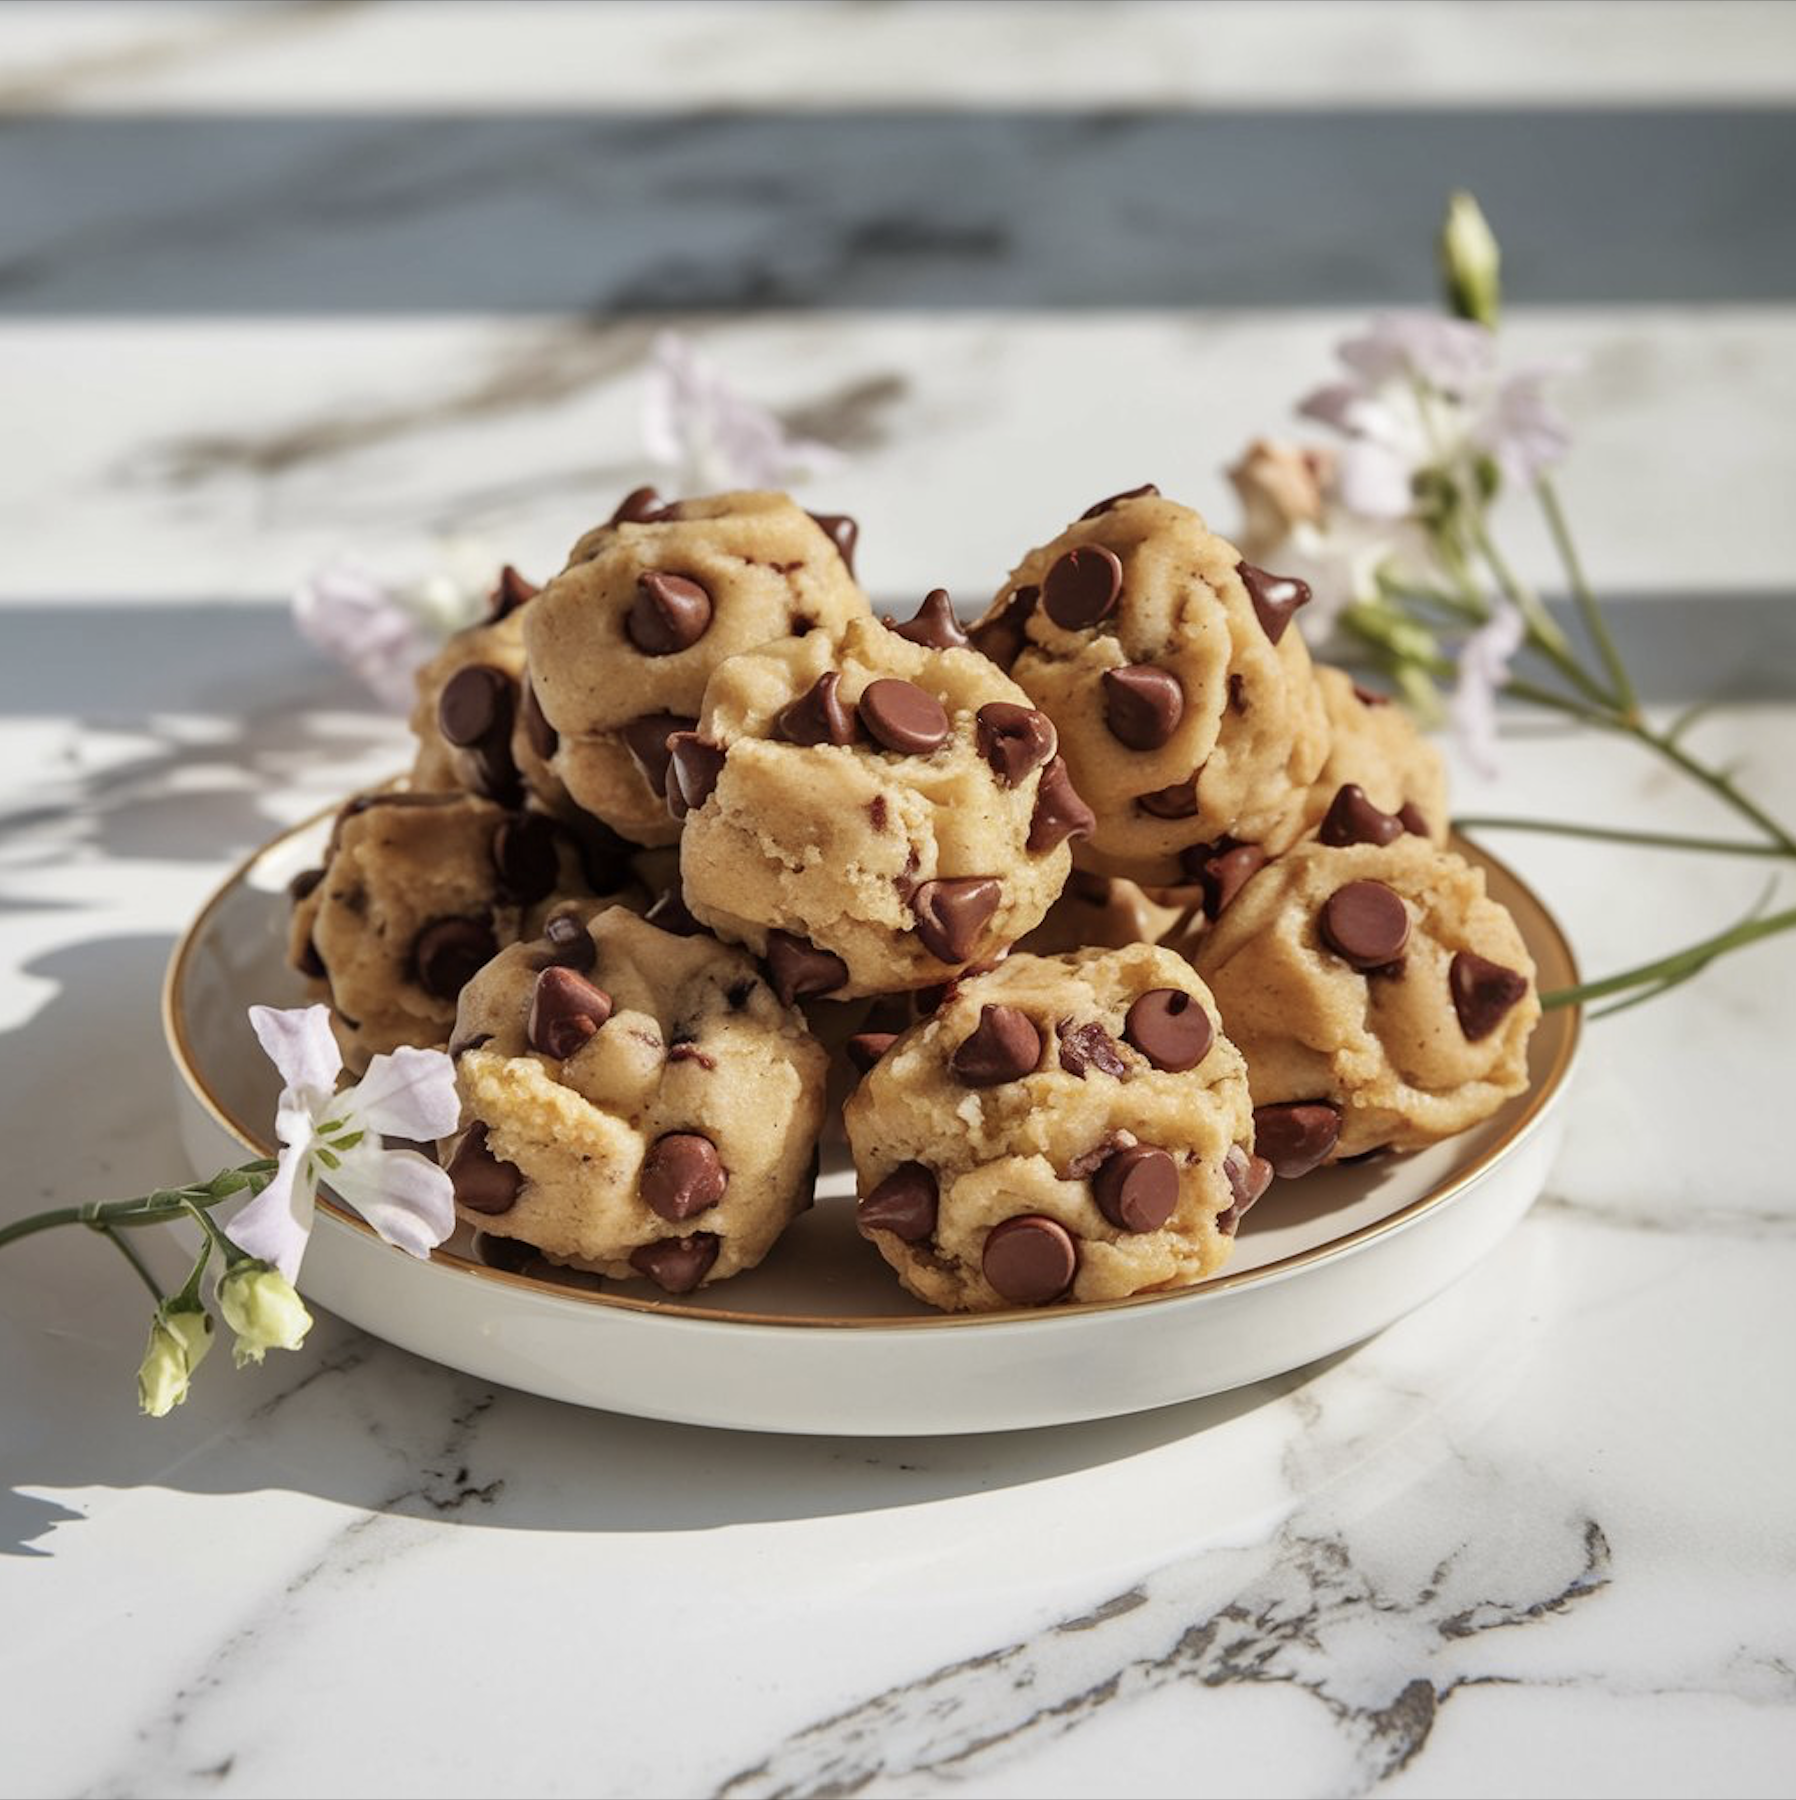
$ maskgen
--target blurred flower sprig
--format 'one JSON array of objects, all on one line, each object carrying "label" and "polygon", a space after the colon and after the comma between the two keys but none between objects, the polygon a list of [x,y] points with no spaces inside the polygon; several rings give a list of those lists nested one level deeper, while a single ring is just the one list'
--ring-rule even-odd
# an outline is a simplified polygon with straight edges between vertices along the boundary
[{"label": "blurred flower sprig", "polygon": [[[1333,444],[1256,441],[1229,472],[1244,507],[1243,549],[1249,558],[1310,582],[1318,624],[1334,623],[1380,666],[1407,703],[1427,721],[1449,717],[1471,763],[1493,769],[1499,694],[1632,738],[1705,789],[1751,828],[1747,837],[1719,838],[1542,820],[1482,818],[1460,824],[1542,831],[1676,850],[1796,860],[1796,836],[1745,791],[1732,772],[1700,757],[1685,740],[1703,705],[1662,724],[1648,715],[1582,563],[1552,473],[1570,447],[1570,431],[1551,403],[1549,383],[1575,366],[1563,361],[1503,370],[1500,354],[1502,303],[1499,242],[1472,195],[1453,194],[1437,241],[1446,312],[1387,312],[1337,349],[1345,373],[1300,402],[1299,415],[1332,428]],[[1796,926],[1796,909],[1766,912],[1773,888],[1748,917],[1670,956],[1542,997],[1549,1007],[1618,996],[1611,1012],[1661,993],[1698,973],[1717,957]],[[1528,490],[1541,511],[1576,609],[1579,635],[1567,633],[1501,549],[1492,526],[1492,503],[1507,490]]]}]

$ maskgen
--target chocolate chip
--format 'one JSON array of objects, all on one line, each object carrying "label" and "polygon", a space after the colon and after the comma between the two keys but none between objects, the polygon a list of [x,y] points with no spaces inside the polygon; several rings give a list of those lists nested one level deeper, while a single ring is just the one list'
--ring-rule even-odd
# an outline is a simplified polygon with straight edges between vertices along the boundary
[{"label": "chocolate chip", "polygon": [[1043,1043],[1040,1031],[1029,1015],[1009,1005],[983,1005],[978,1023],[973,1032],[954,1051],[950,1065],[953,1073],[964,1086],[986,1089],[1013,1081],[1034,1072],[1041,1058]]},{"label": "chocolate chip", "polygon": [[542,591],[539,587],[525,579],[513,565],[505,564],[489,601],[489,622],[497,622],[504,619],[536,597]]},{"label": "chocolate chip", "polygon": [[829,994],[845,984],[848,978],[848,969],[842,958],[793,933],[777,929],[769,931],[765,956],[774,990],[784,1004],[791,1005],[799,998]]},{"label": "chocolate chip", "polygon": [[876,794],[868,803],[867,809],[870,823],[875,832],[884,833],[889,823],[889,806],[885,794]]},{"label": "chocolate chip", "polygon": [[1116,1130],[1108,1133],[1094,1145],[1072,1158],[1059,1172],[1063,1180],[1084,1180],[1094,1174],[1118,1149],[1133,1146],[1139,1141],[1128,1130]]},{"label": "chocolate chip", "polygon": [[1406,801],[1399,810],[1397,817],[1405,833],[1425,838],[1431,835],[1426,819],[1413,802]]},{"label": "chocolate chip", "polygon": [[716,1260],[721,1244],[719,1235],[709,1232],[697,1232],[685,1237],[666,1239],[639,1247],[628,1258],[631,1267],[670,1294],[681,1295],[695,1290]]},{"label": "chocolate chip", "polygon": [[1110,878],[1090,871],[1075,868],[1069,872],[1066,889],[1072,896],[1092,906],[1103,907],[1110,903],[1113,893],[1113,884]]},{"label": "chocolate chip", "polygon": [[445,740],[458,747],[472,747],[509,734],[513,710],[515,686],[509,674],[489,664],[474,663],[463,666],[450,677],[439,694],[437,713],[439,728]]},{"label": "chocolate chip", "polygon": [[296,956],[295,965],[299,972],[314,980],[328,980],[328,970],[313,938],[309,935]]},{"label": "chocolate chip", "polygon": [[1335,1148],[1341,1129],[1341,1115],[1335,1107],[1323,1102],[1296,1102],[1267,1105],[1254,1109],[1255,1148],[1280,1179],[1297,1179],[1324,1163]]},{"label": "chocolate chip", "polygon": [[1081,521],[1089,520],[1105,514],[1121,503],[1135,498],[1147,496],[1158,496],[1159,490],[1154,483],[1145,483],[1138,487],[1107,497],[1088,508],[1080,516]]},{"label": "chocolate chip", "polygon": [[588,972],[596,965],[597,949],[580,916],[574,913],[558,913],[546,922],[543,935],[547,946],[546,961],[556,966],[572,969],[582,973]]},{"label": "chocolate chip", "polygon": [[632,644],[646,655],[657,657],[682,652],[697,642],[711,626],[713,603],[705,588],[690,578],[663,571],[646,571],[637,577],[637,591],[626,620],[626,632]]},{"label": "chocolate chip", "polygon": [[418,983],[435,998],[454,1001],[468,981],[497,953],[498,947],[490,927],[479,919],[453,917],[433,921],[419,932],[413,946],[412,961]]},{"label": "chocolate chip", "polygon": [[653,903],[644,915],[645,921],[673,935],[688,937],[705,934],[706,928],[686,907],[681,889],[676,886],[668,889]]},{"label": "chocolate chip", "polygon": [[886,622],[895,635],[910,642],[930,649],[941,650],[968,647],[970,639],[957,620],[948,590],[937,588],[929,592],[913,619],[903,625]]},{"label": "chocolate chip", "polygon": [[1468,1041],[1476,1042],[1491,1034],[1527,991],[1528,981],[1524,975],[1467,950],[1455,953],[1449,967],[1449,989],[1462,1031]]},{"label": "chocolate chip", "polygon": [[1348,783],[1340,787],[1319,827],[1318,836],[1321,843],[1333,848],[1357,844],[1388,845],[1404,832],[1400,818],[1383,812],[1372,803],[1358,784]]},{"label": "chocolate chip", "polygon": [[468,1129],[447,1167],[456,1202],[465,1209],[490,1216],[505,1213],[513,1207],[524,1181],[523,1172],[515,1165],[501,1160],[489,1149],[486,1124],[477,1122]]},{"label": "chocolate chip", "polygon": [[1202,1062],[1214,1041],[1214,1027],[1200,999],[1183,989],[1158,987],[1141,994],[1130,1006],[1125,1022],[1125,1037],[1157,1069],[1174,1072],[1187,1071]]},{"label": "chocolate chip", "polygon": [[1181,867],[1187,878],[1201,886],[1203,893],[1203,911],[1212,921],[1220,916],[1246,883],[1268,860],[1265,851],[1258,845],[1237,843],[1225,837],[1213,843],[1188,847],[1180,856]]},{"label": "chocolate chip", "polygon": [[1320,935],[1326,944],[1356,969],[1368,971],[1382,968],[1399,958],[1410,936],[1410,916],[1401,898],[1389,887],[1377,881],[1361,880],[1347,884],[1330,895],[1320,913]]},{"label": "chocolate chip", "polygon": [[521,716],[526,740],[539,758],[546,762],[555,755],[559,745],[559,735],[544,713],[532,682],[527,677],[522,685]]},{"label": "chocolate chip", "polygon": [[1008,702],[991,702],[979,708],[976,717],[976,746],[1003,786],[1014,789],[1031,771],[1050,760],[1057,747],[1057,733],[1050,719],[1037,709]]},{"label": "chocolate chip", "polygon": [[670,757],[667,740],[676,732],[695,730],[697,723],[696,719],[668,713],[641,715],[625,723],[619,730],[625,745],[649,786],[657,795],[665,797]]},{"label": "chocolate chip", "polygon": [[702,1134],[677,1131],[660,1137],[646,1155],[640,1180],[641,1199],[658,1215],[671,1222],[679,1223],[719,1203],[730,1179],[713,1142]]},{"label": "chocolate chip", "polygon": [[539,1259],[540,1253],[536,1247],[522,1239],[484,1232],[474,1234],[472,1246],[476,1257],[485,1267],[519,1275]]},{"label": "chocolate chip", "polygon": [[1390,696],[1366,688],[1355,682],[1352,687],[1353,696],[1363,705],[1369,707],[1385,706],[1390,703]]},{"label": "chocolate chip", "polygon": [[673,515],[673,506],[663,500],[657,489],[652,486],[642,486],[631,491],[618,505],[608,522],[611,526],[659,522]]},{"label": "chocolate chip", "polygon": [[1095,828],[1095,815],[1073,787],[1064,759],[1057,755],[1048,762],[1040,778],[1026,846],[1030,852],[1041,854],[1052,850],[1071,837],[1088,837]]},{"label": "chocolate chip", "polygon": [[1000,667],[1007,670],[1012,666],[1027,641],[1026,625],[1040,599],[1040,588],[1034,585],[1027,585],[1016,590],[996,615],[988,617],[969,629],[970,645]]},{"label": "chocolate chip", "polygon": [[1177,820],[1194,817],[1200,809],[1196,791],[1201,769],[1185,780],[1155,791],[1137,796],[1136,805],[1142,811],[1153,817],[1165,820]]},{"label": "chocolate chip", "polygon": [[924,1164],[907,1160],[877,1184],[857,1206],[857,1226],[864,1236],[878,1230],[888,1232],[905,1242],[923,1242],[932,1236],[936,1225],[940,1193],[936,1177]]},{"label": "chocolate chip", "polygon": [[917,936],[929,954],[942,961],[957,964],[969,961],[982,929],[999,906],[1003,893],[998,879],[988,877],[938,878],[920,883],[910,896]]},{"label": "chocolate chip", "polygon": [[1026,1215],[1005,1220],[988,1234],[982,1254],[982,1271],[988,1283],[1001,1297],[1018,1305],[1045,1304],[1065,1293],[1077,1269],[1078,1251],[1066,1228],[1054,1220],[1038,1215]]},{"label": "chocolate chip", "polygon": [[858,540],[858,523],[848,515],[813,514],[808,515],[824,532],[835,546],[850,576],[854,576],[854,556]]},{"label": "chocolate chip", "polygon": [[1098,545],[1086,545],[1063,554],[1050,568],[1042,584],[1042,604],[1051,620],[1065,630],[1080,630],[1097,624],[1114,609],[1122,590],[1122,564],[1112,552]]},{"label": "chocolate chip", "polygon": [[1112,735],[1128,749],[1142,752],[1160,749],[1171,739],[1182,717],[1185,701],[1181,684],[1169,671],[1140,663],[1104,672],[1103,679],[1106,723]]},{"label": "chocolate chip", "polygon": [[491,842],[491,859],[506,897],[528,906],[544,899],[554,891],[560,880],[560,863],[554,825],[539,814],[517,814],[499,822]]},{"label": "chocolate chip", "polygon": [[936,698],[911,682],[889,677],[875,680],[862,692],[857,707],[859,718],[876,742],[887,749],[904,754],[930,754],[949,738],[950,725],[947,713]]},{"label": "chocolate chip", "polygon": [[323,879],[325,871],[321,868],[310,868],[301,871],[293,877],[288,884],[287,891],[290,901],[296,905],[309,896],[318,886]]},{"label": "chocolate chip", "polygon": [[1139,1144],[1114,1151],[1092,1176],[1093,1197],[1106,1219],[1120,1230],[1136,1233],[1156,1231],[1165,1225],[1177,1208],[1180,1184],[1177,1163],[1165,1149]]},{"label": "chocolate chip", "polygon": [[1275,645],[1280,642],[1295,612],[1311,600],[1311,591],[1308,584],[1296,578],[1273,575],[1243,560],[1238,565],[1238,573],[1246,588],[1255,613],[1269,641]]},{"label": "chocolate chip", "polygon": [[566,1060],[583,1047],[610,1018],[613,1008],[612,998],[570,967],[554,965],[542,970],[536,978],[527,1025],[528,1047],[558,1060]]},{"label": "chocolate chip", "polygon": [[726,760],[725,748],[706,740],[693,731],[671,734],[667,742],[670,759],[671,782],[669,797],[676,788],[686,810],[700,808],[713,792]]},{"label": "chocolate chip", "polygon": [[1093,1067],[1117,1079],[1127,1079],[1129,1067],[1121,1057],[1115,1041],[1099,1023],[1091,1022],[1076,1026],[1068,1019],[1057,1022],[1056,1032],[1059,1043],[1059,1063],[1062,1070],[1083,1079],[1088,1070]]},{"label": "chocolate chip", "polygon": [[612,894],[635,880],[631,860],[639,848],[590,815],[577,814],[573,820],[556,819],[553,824],[563,839],[574,847],[587,883],[595,894]]},{"label": "chocolate chip", "polygon": [[844,746],[854,743],[858,735],[858,720],[839,695],[840,674],[826,670],[807,692],[784,707],[775,719],[775,731],[783,740],[807,747],[825,744]]},{"label": "chocolate chip", "polygon": [[876,1065],[900,1034],[895,1032],[870,1031],[853,1035],[847,1040],[845,1048],[849,1060],[861,1075],[865,1075]]},{"label": "chocolate chip", "polygon": [[1232,1146],[1223,1161],[1223,1172],[1229,1183],[1233,1198],[1230,1206],[1217,1216],[1215,1223],[1218,1230],[1232,1236],[1246,1212],[1264,1193],[1275,1175],[1272,1165],[1262,1156],[1250,1154],[1240,1145]]},{"label": "chocolate chip", "polygon": [[1244,713],[1248,710],[1245,679],[1239,672],[1230,674],[1227,683],[1228,706],[1235,712]]}]

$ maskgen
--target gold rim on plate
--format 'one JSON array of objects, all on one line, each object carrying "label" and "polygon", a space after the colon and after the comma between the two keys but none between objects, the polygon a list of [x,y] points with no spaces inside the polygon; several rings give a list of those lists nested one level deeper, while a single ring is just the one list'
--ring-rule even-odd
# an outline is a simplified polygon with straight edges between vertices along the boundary
[{"label": "gold rim on plate", "polygon": [[[1581,1038],[1582,1008],[1570,1008],[1553,1062],[1526,1095],[1522,1109],[1503,1134],[1430,1190],[1393,1213],[1330,1240],[1248,1270],[1216,1276],[1188,1287],[1065,1306],[978,1313],[874,1316],[749,1313],[570,1287],[493,1267],[439,1247],[429,1256],[432,1266],[577,1305],[593,1305],[703,1323],[803,1329],[949,1329],[1049,1323],[1153,1304],[1172,1304],[1279,1280],[1313,1263],[1350,1253],[1368,1242],[1405,1227],[1462,1193],[1540,1118],[1565,1081]],[[234,1116],[197,1067],[186,1026],[183,998],[189,963],[214,914],[262,859],[340,809],[337,801],[276,835],[238,862],[210,895],[176,943],[163,986],[161,1003],[165,1037],[182,1078],[216,1124],[256,1156],[272,1157],[277,1149],[252,1126]],[[1454,833],[1454,846],[1493,868],[1526,897],[1575,985],[1578,978],[1576,958],[1555,917],[1505,862]],[[332,1219],[378,1243],[378,1235],[360,1216],[321,1192],[317,1203]]]}]

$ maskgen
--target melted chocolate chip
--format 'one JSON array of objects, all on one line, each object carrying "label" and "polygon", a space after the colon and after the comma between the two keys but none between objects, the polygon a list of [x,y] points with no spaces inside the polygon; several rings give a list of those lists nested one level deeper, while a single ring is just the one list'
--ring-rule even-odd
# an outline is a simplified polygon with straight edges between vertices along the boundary
[{"label": "melted chocolate chip", "polygon": [[506,564],[502,569],[496,585],[489,599],[489,622],[498,622],[521,608],[541,592],[540,588],[523,577],[513,565]]},{"label": "melted chocolate chip", "polygon": [[501,821],[494,831],[491,843],[491,860],[506,898],[528,906],[544,899],[555,890],[561,876],[556,829],[549,819],[537,814],[516,814]]},{"label": "melted chocolate chip", "polygon": [[439,728],[445,740],[458,747],[470,748],[509,734],[513,712],[514,682],[506,672],[489,664],[474,663],[463,666],[450,677],[439,694],[437,712]]},{"label": "melted chocolate chip", "polygon": [[940,1192],[935,1175],[922,1163],[907,1160],[877,1184],[857,1206],[857,1226],[864,1236],[876,1231],[886,1231],[903,1241],[915,1243],[930,1239],[936,1227]]},{"label": "melted chocolate chip", "polygon": [[1468,1041],[1476,1042],[1491,1034],[1527,991],[1528,981],[1524,975],[1467,950],[1455,953],[1449,966],[1449,989],[1462,1032]]},{"label": "melted chocolate chip", "polygon": [[903,624],[886,623],[895,635],[917,645],[936,650],[943,650],[968,647],[970,641],[966,632],[960,625],[947,590],[938,588],[929,592],[913,619]]},{"label": "melted chocolate chip", "polygon": [[480,919],[453,917],[433,921],[419,932],[413,946],[412,962],[419,985],[436,998],[453,1001],[473,975],[497,954],[498,946],[489,926]]},{"label": "melted chocolate chip", "polygon": [[1269,860],[1259,845],[1239,844],[1227,838],[1208,844],[1188,847],[1180,856],[1181,867],[1188,879],[1199,884],[1203,892],[1203,911],[1212,921],[1220,916],[1246,883]]},{"label": "melted chocolate chip", "polygon": [[991,702],[979,708],[976,717],[976,745],[1002,785],[1014,789],[1028,774],[1054,756],[1057,746],[1057,732],[1048,716],[1036,709],[1007,702]]},{"label": "melted chocolate chip", "polygon": [[1165,1225],[1177,1208],[1180,1187],[1177,1163],[1166,1150],[1141,1144],[1115,1150],[1092,1176],[1092,1194],[1101,1212],[1116,1228],[1133,1233],[1156,1231]]},{"label": "melted chocolate chip", "polygon": [[1183,1073],[1202,1062],[1214,1041],[1214,1027],[1200,999],[1183,989],[1159,988],[1142,993],[1130,1006],[1125,1023],[1125,1037],[1158,1070]]},{"label": "melted chocolate chip", "polygon": [[522,685],[521,716],[526,740],[537,756],[546,762],[555,755],[559,745],[559,735],[544,713],[532,682],[527,677]]},{"label": "melted chocolate chip", "polygon": [[1057,1022],[1056,1032],[1059,1043],[1059,1063],[1062,1070],[1083,1079],[1089,1069],[1094,1068],[1117,1079],[1127,1079],[1129,1072],[1128,1065],[1121,1056],[1116,1042],[1102,1026],[1094,1021],[1076,1026],[1068,1019]]},{"label": "melted chocolate chip", "polygon": [[970,645],[1006,671],[1012,666],[1027,641],[1026,624],[1034,612],[1040,597],[1040,588],[1034,585],[1027,585],[1016,590],[998,612],[991,614],[969,629]]},{"label": "melted chocolate chip", "polygon": [[1005,1084],[1031,1074],[1040,1062],[1043,1046],[1040,1030],[1026,1013],[1008,1005],[984,1005],[974,1031],[956,1048],[949,1064],[954,1075],[964,1086],[981,1089]]},{"label": "melted chocolate chip", "polygon": [[1397,817],[1406,833],[1424,838],[1431,835],[1426,819],[1413,802],[1406,801],[1399,810]]},{"label": "melted chocolate chip", "polygon": [[793,933],[776,929],[769,931],[765,956],[773,989],[785,1005],[792,1005],[796,999],[828,994],[845,985],[849,971],[842,958]]},{"label": "melted chocolate chip", "polygon": [[531,1049],[559,1060],[566,1060],[582,1048],[608,1020],[614,1007],[611,997],[571,968],[554,964],[537,974],[527,1025],[527,1041]]},{"label": "melted chocolate chip", "polygon": [[940,878],[918,884],[909,901],[916,920],[916,934],[929,954],[947,963],[965,963],[972,955],[981,931],[1001,903],[1002,891],[1000,881],[990,877]]},{"label": "melted chocolate chip", "polygon": [[854,575],[854,556],[858,541],[858,523],[847,515],[814,514],[809,515],[831,540],[851,577]]},{"label": "melted chocolate chip", "polygon": [[670,763],[669,798],[677,788],[684,810],[694,810],[703,806],[713,792],[726,760],[725,748],[708,741],[693,731],[671,734],[667,741]]},{"label": "melted chocolate chip", "polygon": [[1357,844],[1388,845],[1404,832],[1400,818],[1383,812],[1372,803],[1358,784],[1346,783],[1338,790],[1319,827],[1318,836],[1321,843],[1333,848]]},{"label": "melted chocolate chip", "polygon": [[1311,600],[1311,591],[1308,584],[1296,578],[1273,575],[1243,560],[1238,565],[1238,572],[1246,588],[1255,613],[1267,638],[1275,645],[1280,642],[1295,612]]},{"label": "melted chocolate chip", "polygon": [[1385,968],[1402,954],[1410,933],[1410,918],[1404,902],[1391,888],[1377,881],[1361,880],[1347,884],[1330,895],[1320,912],[1319,929],[1324,942],[1357,970],[1368,971]]},{"label": "melted chocolate chip", "polygon": [[1155,484],[1150,482],[1103,499],[1085,510],[1080,516],[1081,522],[1101,516],[1123,502],[1145,496],[1158,496],[1160,491]]},{"label": "melted chocolate chip", "polygon": [[1120,598],[1123,578],[1120,560],[1110,551],[1098,545],[1087,545],[1064,553],[1049,569],[1042,583],[1042,605],[1052,622],[1069,631],[1090,628],[1110,614]]},{"label": "melted chocolate chip", "polygon": [[457,1204],[470,1211],[491,1216],[510,1211],[525,1180],[522,1171],[513,1164],[501,1160],[489,1149],[487,1127],[478,1121],[468,1129],[447,1167]]},{"label": "melted chocolate chip", "polygon": [[626,747],[651,789],[659,796],[665,797],[670,757],[667,740],[676,732],[696,730],[697,720],[667,712],[640,716],[625,723],[620,732]]},{"label": "melted chocolate chip", "polygon": [[784,707],[775,720],[775,733],[786,741],[807,747],[825,744],[844,746],[854,743],[859,733],[858,721],[853,711],[846,706],[839,693],[840,675],[834,671],[825,671],[807,692]]},{"label": "melted chocolate chip", "polygon": [[1030,852],[1039,854],[1051,851],[1069,838],[1089,836],[1095,828],[1095,815],[1074,788],[1063,757],[1056,755],[1048,762],[1040,778],[1026,847]]},{"label": "melted chocolate chip", "polygon": [[1064,1226],[1042,1215],[1026,1215],[1005,1220],[988,1234],[980,1260],[985,1279],[1002,1298],[1020,1306],[1050,1303],[1066,1291],[1077,1269],[1078,1255],[1076,1245]]},{"label": "melted chocolate chip", "polygon": [[695,1290],[716,1260],[722,1242],[716,1233],[697,1232],[685,1237],[666,1239],[639,1247],[628,1258],[631,1267],[670,1294],[681,1295]]},{"label": "melted chocolate chip", "polygon": [[713,612],[712,598],[704,587],[690,578],[663,571],[646,571],[637,578],[637,592],[626,619],[625,631],[632,644],[646,655],[657,657],[682,652],[697,642],[709,629]]},{"label": "melted chocolate chip", "polygon": [[1194,817],[1199,809],[1197,786],[1201,769],[1184,781],[1138,796],[1135,803],[1140,810],[1150,816],[1164,820],[1178,820]]},{"label": "melted chocolate chip", "polygon": [[655,1142],[645,1158],[639,1186],[642,1199],[658,1216],[677,1224],[719,1203],[730,1179],[713,1142],[700,1133],[679,1132],[664,1135]]},{"label": "melted chocolate chip", "polygon": [[900,1034],[895,1032],[870,1031],[853,1035],[846,1042],[845,1050],[849,1060],[861,1075],[868,1073],[884,1055]]},{"label": "melted chocolate chip", "polygon": [[950,725],[946,711],[935,697],[909,681],[886,677],[874,681],[861,693],[857,708],[859,718],[875,741],[885,748],[902,754],[929,754],[939,748],[949,737]]},{"label": "melted chocolate chip", "polygon": [[546,922],[543,935],[545,945],[544,966],[552,965],[572,969],[581,973],[590,972],[597,962],[597,949],[580,916],[575,913],[557,913]]},{"label": "melted chocolate chip", "polygon": [[1341,1115],[1335,1107],[1323,1102],[1293,1102],[1257,1107],[1253,1113],[1256,1150],[1280,1179],[1297,1179],[1324,1163],[1336,1147],[1341,1129]]},{"label": "melted chocolate chip", "polygon": [[618,505],[608,522],[611,526],[660,522],[672,516],[675,509],[673,504],[665,502],[654,486],[643,486],[630,491]]},{"label": "melted chocolate chip", "polygon": [[1140,663],[1104,672],[1105,720],[1112,735],[1127,748],[1141,753],[1162,748],[1175,733],[1184,712],[1184,697],[1181,683],[1169,671]]}]

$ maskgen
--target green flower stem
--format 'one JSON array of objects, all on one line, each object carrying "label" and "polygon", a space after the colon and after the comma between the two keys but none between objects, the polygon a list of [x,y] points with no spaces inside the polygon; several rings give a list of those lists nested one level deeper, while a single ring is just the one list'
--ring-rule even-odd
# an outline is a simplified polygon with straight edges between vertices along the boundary
[{"label": "green flower stem", "polygon": [[159,1305],[163,1298],[161,1285],[140,1254],[124,1235],[109,1223],[94,1226],[120,1253],[130,1265]]},{"label": "green flower stem", "polygon": [[1476,816],[1454,819],[1455,828],[1463,831],[1506,830],[1583,838],[1677,850],[1754,857],[1786,858],[1790,852],[1774,844],[1518,817]]},{"label": "green flower stem", "polygon": [[1600,606],[1586,576],[1551,477],[1544,474],[1536,478],[1535,493],[1544,514],[1586,628],[1601,657],[1620,710],[1629,717],[1639,718],[1640,710],[1638,695]]},{"label": "green flower stem", "polygon": [[1766,917],[1746,920],[1683,950],[1647,964],[1574,987],[1552,991],[1541,997],[1542,1006],[1549,1010],[1639,988],[1666,986],[1693,974],[1718,958],[1762,939],[1796,927],[1796,907]]},{"label": "green flower stem", "polygon": [[239,1192],[259,1193],[279,1166],[272,1159],[260,1159],[236,1169],[222,1171],[209,1181],[179,1189],[162,1189],[132,1199],[53,1209],[0,1226],[0,1247],[42,1231],[67,1225],[82,1225],[100,1231],[159,1224],[217,1204]]}]

